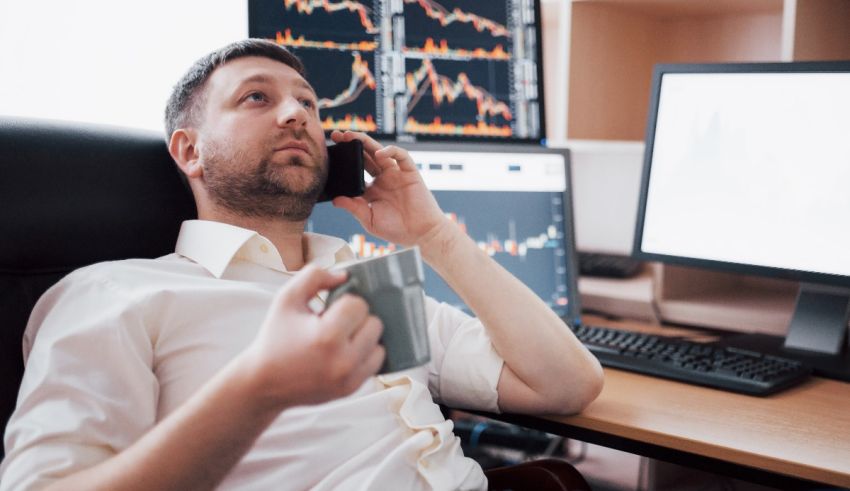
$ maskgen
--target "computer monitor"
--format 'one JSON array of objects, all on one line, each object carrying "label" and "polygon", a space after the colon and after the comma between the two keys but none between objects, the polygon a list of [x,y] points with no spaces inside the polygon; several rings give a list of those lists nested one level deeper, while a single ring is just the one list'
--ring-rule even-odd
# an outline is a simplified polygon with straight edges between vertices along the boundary
[{"label": "computer monitor", "polygon": [[[473,238],[480,248],[529,287],[566,321],[576,321],[580,312],[578,301],[569,190],[569,155],[567,149],[551,150],[533,146],[504,148],[495,151],[488,146],[419,144],[407,146],[423,177],[444,212]],[[307,223],[307,230],[345,238],[359,257],[369,257],[393,251],[399,247],[368,235],[350,214],[327,203],[319,203]],[[425,268],[425,292],[436,299],[469,311],[464,303],[432,269]]]},{"label": "computer monitor", "polygon": [[814,366],[817,373],[850,380],[850,364],[846,344],[850,297],[850,118],[850,62],[660,65],[654,69],[639,209],[633,254],[641,259],[798,280],[802,283],[789,331],[784,341],[761,335],[742,336],[731,343],[796,358]]},{"label": "computer monitor", "polygon": [[313,0],[249,0],[249,36],[273,40],[296,53],[305,64],[308,77],[319,95],[320,112],[324,129],[355,129],[388,139],[416,140],[441,139],[490,140],[496,142],[541,142],[545,137],[539,0],[494,0],[485,2],[466,0],[421,0],[324,2]]}]

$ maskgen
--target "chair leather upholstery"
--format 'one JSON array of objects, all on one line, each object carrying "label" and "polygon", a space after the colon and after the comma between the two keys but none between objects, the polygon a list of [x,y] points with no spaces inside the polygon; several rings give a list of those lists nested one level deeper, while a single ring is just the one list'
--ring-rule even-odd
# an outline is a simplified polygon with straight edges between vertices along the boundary
[{"label": "chair leather upholstery", "polygon": [[96,262],[129,258],[151,258],[172,253],[181,221],[196,217],[194,201],[167,149],[163,136],[157,133],[77,123],[0,117],[0,422],[4,427],[14,407],[23,371],[21,340],[32,307],[44,291],[72,270]]}]

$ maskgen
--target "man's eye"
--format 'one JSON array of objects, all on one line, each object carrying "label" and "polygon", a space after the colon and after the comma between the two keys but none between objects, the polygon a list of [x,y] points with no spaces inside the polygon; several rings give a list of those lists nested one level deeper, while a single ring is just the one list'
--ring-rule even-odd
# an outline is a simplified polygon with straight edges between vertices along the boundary
[{"label": "man's eye", "polygon": [[263,93],[259,92],[252,92],[245,97],[245,100],[253,102],[263,102],[268,101],[266,97]]},{"label": "man's eye", "polygon": [[316,106],[316,102],[311,99],[303,99],[301,102],[302,106],[306,108],[307,109],[314,109]]}]

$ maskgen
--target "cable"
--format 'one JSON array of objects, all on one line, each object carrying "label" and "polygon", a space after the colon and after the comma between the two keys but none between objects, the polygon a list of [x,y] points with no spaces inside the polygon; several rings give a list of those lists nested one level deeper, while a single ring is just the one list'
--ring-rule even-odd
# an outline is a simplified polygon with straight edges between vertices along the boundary
[{"label": "cable", "polygon": [[489,424],[485,421],[481,421],[474,426],[470,433],[470,447],[475,448],[478,446],[480,437],[483,432],[488,428]]},{"label": "cable", "polygon": [[639,462],[636,491],[643,491],[644,489],[648,489],[648,483],[644,487],[644,479],[648,480],[648,476],[649,458],[641,456]]},{"label": "cable", "polygon": [[588,451],[588,443],[583,441],[579,441],[580,447],[579,454],[575,457],[571,458],[567,457],[565,460],[571,464],[574,465],[581,463],[586,458]]}]

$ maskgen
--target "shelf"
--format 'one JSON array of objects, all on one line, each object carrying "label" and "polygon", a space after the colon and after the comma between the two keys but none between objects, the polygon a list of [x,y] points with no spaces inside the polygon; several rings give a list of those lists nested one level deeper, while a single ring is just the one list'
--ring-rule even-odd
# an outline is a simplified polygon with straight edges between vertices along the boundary
[{"label": "shelf", "polygon": [[808,60],[833,60],[850,59],[850,3],[846,0],[797,0],[789,3],[795,9],[794,21],[793,50],[792,59],[801,61]]},{"label": "shelf", "polygon": [[783,0],[645,0],[574,0],[573,4],[605,4],[614,5],[618,8],[661,19],[678,19],[690,17],[712,17],[728,15],[744,15],[762,13],[781,13],[783,9]]},{"label": "shelf", "polygon": [[[628,241],[611,239],[628,235],[635,219],[622,220],[628,214],[625,205],[637,191],[641,158],[636,146],[644,140],[652,71],[655,63],[761,62],[850,59],[850,0],[542,0],[548,140],[573,149],[576,240],[595,250],[602,244],[620,244],[616,252],[627,253]],[[585,308],[610,315],[651,319],[657,314],[665,321],[710,327],[784,334],[793,310],[798,283],[655,264],[652,276],[628,280],[580,278],[579,288]],[[617,206],[599,207],[596,197],[618,196]],[[624,234],[610,233],[615,227]]]},{"label": "shelf", "polygon": [[756,332],[785,335],[793,312],[798,286],[798,282],[667,265],[656,265],[654,269],[655,299],[660,317],[666,322],[678,323],[696,326],[719,328],[746,332]]},{"label": "shelf", "polygon": [[655,63],[763,61],[777,61],[781,60],[783,13],[781,0],[735,1],[621,1],[576,1],[572,3],[568,103],[568,138],[576,139],[642,140],[644,136],[652,70]]},{"label": "shelf", "polygon": [[653,273],[648,267],[635,277],[622,279],[583,276],[579,278],[578,287],[580,294],[582,310],[586,312],[602,314],[606,316],[641,320],[655,323],[659,323],[654,306],[653,295]]},{"label": "shelf", "polygon": [[690,299],[664,300],[658,303],[659,316],[666,322],[683,324],[703,327],[720,328],[744,332],[755,332],[782,335],[786,333],[792,315],[795,297],[794,293],[765,292],[757,291],[711,292]]}]

